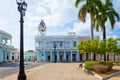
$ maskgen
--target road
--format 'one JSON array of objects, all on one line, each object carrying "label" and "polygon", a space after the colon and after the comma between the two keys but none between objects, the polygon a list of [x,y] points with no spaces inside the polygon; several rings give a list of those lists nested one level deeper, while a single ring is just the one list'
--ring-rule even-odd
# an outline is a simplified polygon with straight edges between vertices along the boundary
[{"label": "road", "polygon": [[[0,65],[0,78],[3,78],[15,73],[18,73],[19,69],[19,63],[15,62],[17,63],[4,63]],[[29,69],[34,67],[38,67],[37,66],[45,64],[46,63],[42,63],[32,62],[25,62],[25,69]]]}]

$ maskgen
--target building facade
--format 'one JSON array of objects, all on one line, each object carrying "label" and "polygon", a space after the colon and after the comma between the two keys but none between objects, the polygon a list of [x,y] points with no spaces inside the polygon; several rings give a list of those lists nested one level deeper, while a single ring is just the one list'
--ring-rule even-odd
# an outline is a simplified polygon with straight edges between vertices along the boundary
[{"label": "building facade", "polygon": [[13,48],[12,51],[12,60],[13,62],[17,62],[20,61],[20,52],[17,48]]},{"label": "building facade", "polygon": [[[47,29],[45,24],[44,21],[45,20],[41,20],[40,24],[38,26],[38,36],[35,37],[35,48],[37,52],[37,61],[44,62],[71,62],[76,61],[76,62],[80,61],[84,61],[84,60],[92,58],[91,55],[86,53],[87,54],[83,54],[78,51],[80,50],[77,50],[77,46],[81,41],[85,41],[90,39],[90,37],[85,37],[87,36],[83,37],[77,36],[75,32],[70,32],[69,31],[68,36],[46,36],[46,29]],[[94,37],[97,38],[99,39],[99,37]]]},{"label": "building facade", "polygon": [[0,31],[0,62],[11,62],[12,60],[12,50],[13,46],[12,45],[12,38],[11,34],[8,33],[1,30]]},{"label": "building facade", "polygon": [[36,44],[35,48],[37,52],[37,61],[51,62],[58,61],[56,62],[61,62],[65,61],[64,62],[68,61],[69,62],[76,61],[80,61],[79,52],[76,47],[79,42],[78,41],[78,36],[36,36],[35,41],[35,46]]},{"label": "building facade", "polygon": [[24,57],[25,61],[36,61],[37,60],[37,56],[36,52],[32,50],[29,50],[24,53]]}]

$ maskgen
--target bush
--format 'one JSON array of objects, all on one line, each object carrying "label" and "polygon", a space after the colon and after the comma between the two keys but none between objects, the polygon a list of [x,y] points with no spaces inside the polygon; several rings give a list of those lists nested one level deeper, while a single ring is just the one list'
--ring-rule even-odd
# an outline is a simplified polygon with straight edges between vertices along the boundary
[{"label": "bush", "polygon": [[99,63],[107,66],[108,66],[109,70],[111,70],[113,66],[113,62],[111,61],[107,61]]},{"label": "bush", "polygon": [[86,69],[87,68],[91,66],[93,66],[93,70],[94,70],[99,73],[105,73],[111,70],[113,66],[113,62],[111,61],[105,61],[101,62],[97,61],[86,61],[85,64]]},{"label": "bush", "polygon": [[99,61],[85,61],[85,67],[93,66],[94,65],[99,64]]},{"label": "bush", "polygon": [[95,72],[100,73],[106,73],[109,69],[109,67],[105,65],[101,64],[97,64],[99,65],[93,65],[93,68]]}]

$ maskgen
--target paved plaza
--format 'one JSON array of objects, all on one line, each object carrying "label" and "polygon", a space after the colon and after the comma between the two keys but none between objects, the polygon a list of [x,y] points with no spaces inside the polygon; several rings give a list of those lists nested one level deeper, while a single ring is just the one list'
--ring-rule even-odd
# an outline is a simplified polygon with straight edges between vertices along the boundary
[{"label": "paved plaza", "polygon": [[[78,67],[79,65],[79,63],[46,63],[46,64],[38,66],[38,67],[33,68],[26,70],[27,80],[99,80],[99,79],[92,75],[89,75],[84,72],[83,69],[82,69]],[[3,79],[0,79],[1,80],[17,80],[17,77],[18,73],[14,74]],[[109,79],[107,80],[120,80],[120,75],[118,75]]]}]

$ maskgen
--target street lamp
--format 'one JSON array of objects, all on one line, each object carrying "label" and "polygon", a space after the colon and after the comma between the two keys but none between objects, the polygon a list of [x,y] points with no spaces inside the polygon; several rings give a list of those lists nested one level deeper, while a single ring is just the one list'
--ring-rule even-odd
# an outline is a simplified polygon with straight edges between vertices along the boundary
[{"label": "street lamp", "polygon": [[56,48],[56,44],[55,42],[53,47],[54,49],[54,63],[56,63],[56,53],[55,55]]},{"label": "street lamp", "polygon": [[20,62],[19,69],[18,80],[26,80],[27,79],[25,74],[24,67],[24,47],[23,34],[24,34],[23,31],[23,24],[24,22],[23,17],[25,16],[25,12],[27,8],[27,3],[26,5],[25,0],[16,0],[18,6],[18,10],[20,13]]}]

